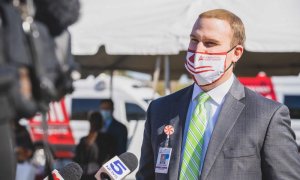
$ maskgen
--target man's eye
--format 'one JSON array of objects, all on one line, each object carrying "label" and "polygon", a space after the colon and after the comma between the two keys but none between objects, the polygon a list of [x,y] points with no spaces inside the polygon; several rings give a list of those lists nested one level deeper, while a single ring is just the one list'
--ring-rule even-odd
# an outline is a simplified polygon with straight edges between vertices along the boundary
[{"label": "man's eye", "polygon": [[216,45],[216,43],[214,42],[206,42],[203,44],[207,47],[211,47]]}]

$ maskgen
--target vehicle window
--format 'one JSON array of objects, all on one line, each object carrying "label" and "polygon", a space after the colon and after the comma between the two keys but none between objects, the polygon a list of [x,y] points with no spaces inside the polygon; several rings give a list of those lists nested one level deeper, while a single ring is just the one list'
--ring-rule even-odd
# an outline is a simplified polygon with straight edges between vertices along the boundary
[{"label": "vehicle window", "polygon": [[101,101],[101,99],[85,99],[81,98],[75,99],[76,98],[72,99],[71,108],[71,119],[74,120],[87,120],[88,118],[88,113],[93,111],[97,111],[99,110],[99,106]]},{"label": "vehicle window", "polygon": [[136,104],[132,103],[125,103],[126,112],[126,116],[128,121],[133,120],[145,120],[146,118],[146,113],[141,107]]},{"label": "vehicle window", "polygon": [[300,119],[300,96],[286,95],[284,98],[284,104],[288,107],[290,111],[290,115],[292,119]]}]

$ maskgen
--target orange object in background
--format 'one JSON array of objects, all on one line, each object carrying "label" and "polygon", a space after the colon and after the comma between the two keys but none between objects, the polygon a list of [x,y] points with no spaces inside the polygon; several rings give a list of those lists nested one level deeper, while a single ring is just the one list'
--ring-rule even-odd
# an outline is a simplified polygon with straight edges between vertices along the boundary
[{"label": "orange object in background", "polygon": [[[50,107],[48,114],[47,112],[48,135],[48,141],[53,150],[55,158],[73,158],[74,154],[73,150],[75,146],[75,142],[70,126],[70,120],[68,116],[64,100],[63,98],[60,102],[54,102],[50,103],[49,107]],[[31,138],[34,143],[43,141],[42,117],[41,113],[36,115],[36,116],[29,120],[29,126]]]},{"label": "orange object in background", "polygon": [[267,98],[277,101],[276,94],[275,96],[274,86],[270,77],[266,76],[266,74],[262,72],[263,73],[259,73],[256,77],[238,77],[241,83],[250,89],[262,95]]}]

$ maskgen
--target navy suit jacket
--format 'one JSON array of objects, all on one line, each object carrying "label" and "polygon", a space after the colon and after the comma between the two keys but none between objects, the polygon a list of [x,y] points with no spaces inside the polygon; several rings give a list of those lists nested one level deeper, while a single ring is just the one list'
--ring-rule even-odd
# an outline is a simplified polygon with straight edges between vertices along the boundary
[{"label": "navy suit jacket", "polygon": [[119,122],[114,118],[113,119],[107,131],[107,133],[113,137],[116,141],[117,143],[117,147],[116,151],[117,155],[119,155],[125,152],[126,152],[127,148],[127,140],[128,132],[126,126]]}]

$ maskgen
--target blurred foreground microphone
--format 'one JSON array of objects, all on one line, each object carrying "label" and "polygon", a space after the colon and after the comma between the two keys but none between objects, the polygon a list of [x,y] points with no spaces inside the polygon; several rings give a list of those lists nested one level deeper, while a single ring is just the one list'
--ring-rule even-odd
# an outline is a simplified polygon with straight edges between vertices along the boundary
[{"label": "blurred foreground microphone", "polygon": [[[79,164],[72,162],[64,167],[59,171],[55,169],[52,172],[53,180],[80,180],[81,177],[83,172],[82,168],[79,165]],[[46,180],[48,180],[48,177],[47,177],[43,179]]]},{"label": "blurred foreground microphone", "polygon": [[118,156],[116,156],[103,165],[100,169],[96,174],[95,176],[97,180],[119,180],[124,179],[127,175],[131,173],[136,169],[138,164],[138,160],[136,156],[134,154],[127,152],[125,152],[118,157]]},{"label": "blurred foreground microphone", "polygon": [[80,5],[79,0],[34,0],[34,3],[36,7],[36,10],[35,19],[43,23],[47,26],[49,31],[52,36],[57,36],[61,34],[66,28],[76,22],[78,18],[80,13],[79,14]]}]

